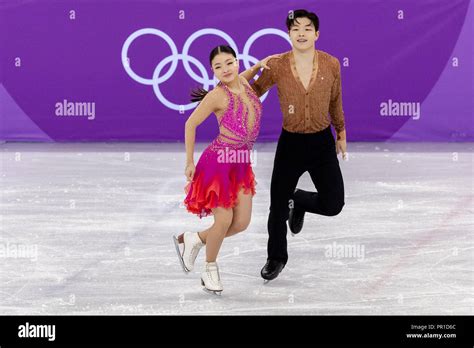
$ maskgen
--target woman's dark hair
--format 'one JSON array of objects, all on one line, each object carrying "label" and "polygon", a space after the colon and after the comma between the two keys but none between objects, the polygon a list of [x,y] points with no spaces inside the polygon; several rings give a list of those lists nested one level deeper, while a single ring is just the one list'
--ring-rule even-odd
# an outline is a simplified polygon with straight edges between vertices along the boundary
[{"label": "woman's dark hair", "polygon": [[305,17],[309,19],[313,24],[315,28],[315,32],[319,30],[319,18],[315,13],[302,9],[297,9],[299,10],[290,11],[286,19],[286,25],[289,31],[294,24],[295,20],[299,22],[295,19]]},{"label": "woman's dark hair", "polygon": [[[237,58],[235,51],[229,46],[227,45],[219,45],[212,50],[209,57],[209,62],[212,67],[212,62],[215,56],[221,53],[228,53],[232,55],[236,58]],[[196,88],[191,91],[191,101],[194,102],[198,102],[202,100],[208,92],[208,91],[200,87]]]}]

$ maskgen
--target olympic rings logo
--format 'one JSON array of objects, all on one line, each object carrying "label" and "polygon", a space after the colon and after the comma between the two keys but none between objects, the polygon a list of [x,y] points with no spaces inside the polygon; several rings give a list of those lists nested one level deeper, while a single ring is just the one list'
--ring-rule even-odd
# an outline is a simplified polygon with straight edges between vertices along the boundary
[{"label": "olympic rings logo", "polygon": [[[245,69],[250,68],[250,62],[256,64],[259,60],[249,54],[250,47],[257,39],[265,35],[276,35],[282,37],[291,45],[287,32],[272,28],[261,29],[250,36],[244,46],[242,54],[240,54],[236,44],[232,38],[226,33],[220,30],[212,28],[205,28],[197,31],[190,36],[184,44],[182,53],[178,53],[178,50],[173,40],[164,32],[154,28],[144,28],[133,32],[125,41],[121,53],[121,58],[124,69],[132,79],[141,84],[148,85],[152,85],[155,94],[162,104],[170,109],[180,111],[189,110],[197,107],[197,102],[185,104],[177,104],[172,102],[165,98],[160,90],[159,85],[167,80],[173,75],[176,70],[179,60],[182,60],[185,70],[192,79],[202,85],[205,89],[209,90],[209,86],[215,86],[217,83],[215,76],[210,79],[206,69],[201,62],[189,54],[191,44],[198,38],[205,35],[215,35],[224,39],[235,51],[239,60],[243,61]],[[131,69],[128,58],[128,50],[133,41],[143,35],[155,35],[166,41],[170,48],[171,54],[160,62],[154,70],[151,79],[142,77],[137,74]],[[197,75],[190,67],[190,63],[196,66],[202,76]],[[171,65],[167,72],[161,75],[163,68],[171,62]],[[267,93],[262,96],[262,102],[266,97]]]}]

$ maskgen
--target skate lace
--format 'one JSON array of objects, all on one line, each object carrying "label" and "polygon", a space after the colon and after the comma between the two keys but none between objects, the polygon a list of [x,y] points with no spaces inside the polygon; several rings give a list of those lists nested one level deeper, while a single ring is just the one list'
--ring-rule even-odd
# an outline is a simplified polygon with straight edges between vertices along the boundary
[{"label": "skate lace", "polygon": [[197,244],[193,245],[193,246],[191,250],[190,257],[191,255],[192,260],[196,259],[198,253],[200,249],[200,245]]},{"label": "skate lace", "polygon": [[208,265],[207,267],[207,271],[210,278],[212,280],[217,282],[220,281],[220,277],[219,270],[217,265]]}]

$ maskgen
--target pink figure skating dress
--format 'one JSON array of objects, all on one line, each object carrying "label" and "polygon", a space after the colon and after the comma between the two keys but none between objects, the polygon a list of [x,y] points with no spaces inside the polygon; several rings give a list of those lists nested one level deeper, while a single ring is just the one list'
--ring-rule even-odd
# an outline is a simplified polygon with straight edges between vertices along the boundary
[{"label": "pink figure skating dress", "polygon": [[246,82],[242,82],[245,90],[239,95],[230,91],[225,84],[219,82],[216,88],[222,88],[226,93],[229,101],[226,109],[219,120],[219,134],[202,153],[197,164],[193,179],[185,188],[186,196],[184,203],[188,211],[197,215],[201,218],[212,214],[211,209],[218,207],[233,208],[238,204],[238,193],[242,188],[245,193],[255,194],[256,179],[251,164],[253,146],[259,133],[262,108],[260,100],[253,90]]}]

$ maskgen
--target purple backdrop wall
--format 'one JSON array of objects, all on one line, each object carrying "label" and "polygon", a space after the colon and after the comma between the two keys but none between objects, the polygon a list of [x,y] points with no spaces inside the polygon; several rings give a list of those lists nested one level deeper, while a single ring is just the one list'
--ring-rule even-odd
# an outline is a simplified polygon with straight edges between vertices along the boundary
[{"label": "purple backdrop wall", "polygon": [[[85,1],[44,1],[5,1],[0,6],[0,56],[1,60],[0,91],[0,139],[20,141],[183,141],[184,123],[194,107],[189,101],[189,89],[203,84],[211,89],[214,83],[208,61],[208,53],[216,44],[231,43],[240,55],[242,70],[267,55],[290,50],[284,20],[288,11],[303,7],[316,12],[321,17],[320,36],[316,47],[339,58],[342,70],[343,99],[348,141],[473,141],[473,6],[469,0],[367,1],[332,0],[328,1]],[[276,140],[281,128],[281,119],[276,92],[273,88],[264,99],[264,113],[259,141]],[[217,121],[211,116],[198,130],[198,140],[208,141],[217,134]],[[402,115],[396,115],[397,106],[403,107]]]}]

